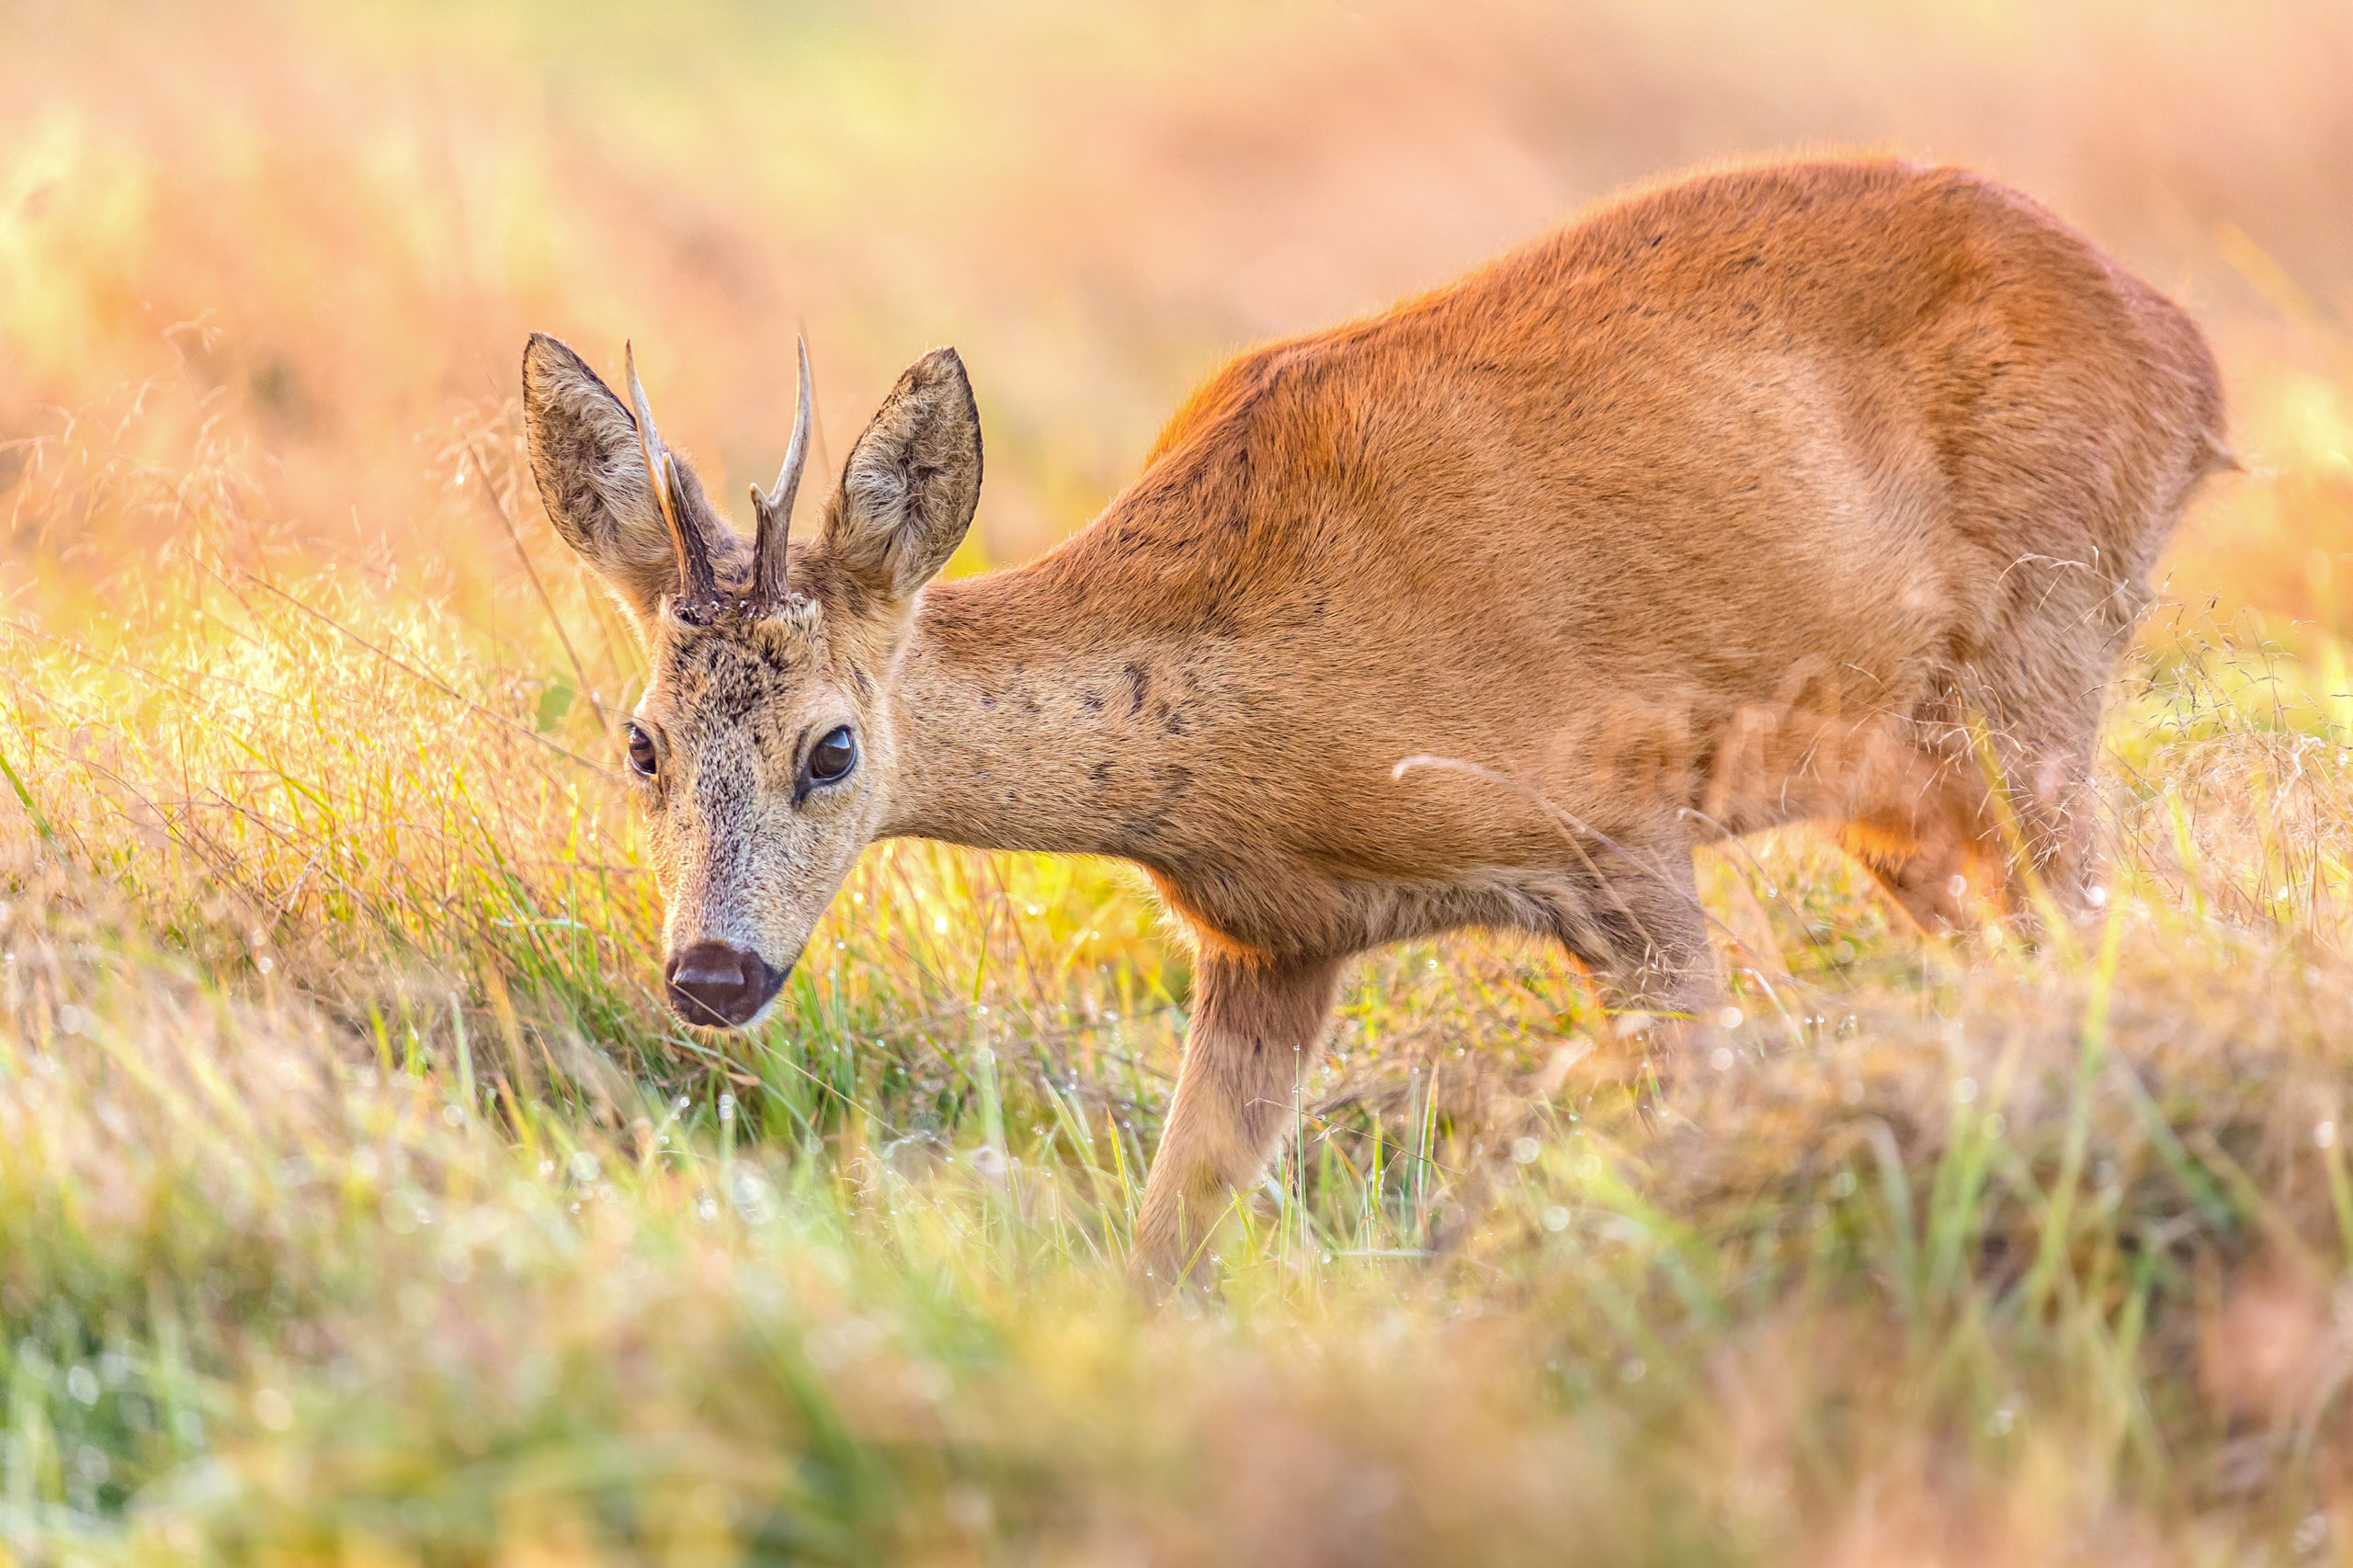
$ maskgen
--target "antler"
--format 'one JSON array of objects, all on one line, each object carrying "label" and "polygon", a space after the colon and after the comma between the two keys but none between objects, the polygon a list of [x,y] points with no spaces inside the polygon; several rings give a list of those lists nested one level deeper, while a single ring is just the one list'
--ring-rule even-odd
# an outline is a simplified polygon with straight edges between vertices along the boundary
[{"label": "antler", "polygon": [[691,515],[679,483],[676,463],[661,442],[633,359],[633,346],[625,342],[625,366],[642,452],[674,550],[680,572],[681,603],[699,609],[717,601],[717,583],[706,540],[691,523]]},{"label": "antler", "polygon": [[755,483],[750,489],[757,519],[751,604],[755,613],[764,613],[782,607],[788,598],[787,550],[790,516],[809,449],[813,419],[813,385],[805,341],[797,337],[798,369],[797,413],[793,431],[776,487],[764,494]]}]

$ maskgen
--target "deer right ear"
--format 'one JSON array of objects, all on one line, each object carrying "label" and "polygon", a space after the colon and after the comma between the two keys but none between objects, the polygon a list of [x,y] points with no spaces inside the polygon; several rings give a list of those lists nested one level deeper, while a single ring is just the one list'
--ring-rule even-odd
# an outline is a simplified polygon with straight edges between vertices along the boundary
[{"label": "deer right ear", "polygon": [[894,601],[911,596],[940,570],[961,541],[974,515],[982,477],[982,441],[977,409],[964,369],[952,347],[926,354],[905,371],[848,456],[839,494],[825,523],[824,548],[835,562],[870,591]]},{"label": "deer right ear", "polygon": [[[543,505],[559,532],[642,627],[653,620],[662,597],[680,587],[680,561],[652,483],[636,421],[623,403],[570,347],[545,334],[531,335],[523,360],[525,424],[532,470]],[[699,499],[699,488],[687,473],[681,481]]]}]

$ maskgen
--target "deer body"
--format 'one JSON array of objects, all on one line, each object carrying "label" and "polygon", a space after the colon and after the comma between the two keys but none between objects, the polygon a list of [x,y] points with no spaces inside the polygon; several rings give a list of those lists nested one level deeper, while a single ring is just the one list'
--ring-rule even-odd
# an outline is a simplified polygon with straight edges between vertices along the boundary
[{"label": "deer body", "polygon": [[[2104,690],[2146,594],[2146,575],[2200,476],[2227,463],[2215,367],[2189,318],[2024,198],[1960,171],[1847,161],[1716,174],[1624,199],[1386,316],[1249,353],[1212,379],[1172,422],[1138,480],[1091,526],[1026,568],[923,587],[969,520],[980,451],[961,368],[934,355],[912,371],[852,455],[823,533],[787,556],[801,610],[694,627],[608,566],[651,631],[658,668],[643,722],[693,727],[688,709],[848,716],[870,775],[839,823],[764,866],[752,795],[779,790],[775,744],[709,733],[691,761],[702,821],[670,848],[671,947],[733,943],[779,976],[861,843],[885,834],[1124,858],[1143,867],[1199,947],[1191,1037],[1138,1233],[1137,1268],[1165,1282],[1194,1263],[1215,1214],[1267,1159],[1317,1049],[1345,960],[1379,943],[1473,925],[1556,937],[1630,1008],[1701,1015],[1718,994],[1689,851],[1705,838],[1807,820],[1831,828],[1922,925],[1960,919],[1971,883],[2000,897],[2030,869],[2067,902],[2080,892],[2090,858],[2086,804]],[[654,555],[620,475],[589,506],[565,454],[563,377],[527,361],[536,467],[552,515],[593,562]],[[2009,778],[2025,855],[2012,864],[1972,737],[1982,730]],[[741,545],[715,517],[704,523],[723,581],[745,578]]]}]

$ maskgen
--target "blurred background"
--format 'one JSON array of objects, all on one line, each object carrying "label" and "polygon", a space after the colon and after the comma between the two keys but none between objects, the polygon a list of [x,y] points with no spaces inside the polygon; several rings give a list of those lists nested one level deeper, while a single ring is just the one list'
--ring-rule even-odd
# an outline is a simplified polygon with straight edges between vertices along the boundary
[{"label": "blurred background", "polygon": [[[1021,559],[1086,521],[1135,470],[1161,419],[1225,355],[1429,288],[1619,188],[1721,160],[1848,146],[1971,165],[2030,191],[2191,307],[2219,341],[2252,474],[2210,503],[2176,560],[2177,595],[2335,620],[2330,564],[2352,543],[2353,8],[2335,0],[2238,6],[2171,0],[1525,3],[828,4],[406,3],[137,5],[8,0],[0,19],[0,586],[20,607],[37,585],[101,586],[189,517],[189,487],[211,483],[257,550],[295,550],[480,603],[518,582],[515,549],[464,484],[468,450],[510,437],[521,340],[551,330],[611,372],[633,338],[659,414],[723,497],[774,472],[790,420],[792,335],[812,343],[829,465],[905,361],[952,341],[972,369],[986,428],[989,478],[966,568]],[[539,549],[552,544],[526,486],[518,523]]]}]

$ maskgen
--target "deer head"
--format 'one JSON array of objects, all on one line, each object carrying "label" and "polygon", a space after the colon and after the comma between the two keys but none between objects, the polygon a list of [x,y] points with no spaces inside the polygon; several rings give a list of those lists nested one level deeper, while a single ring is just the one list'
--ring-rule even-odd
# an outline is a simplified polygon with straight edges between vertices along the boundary
[{"label": "deer head", "polygon": [[918,595],[962,540],[976,506],[983,463],[977,412],[961,359],[938,348],[910,366],[851,450],[814,540],[788,541],[790,514],[810,444],[811,389],[805,349],[800,354],[799,415],[775,489],[752,488],[756,530],[749,547],[710,505],[692,468],[661,440],[630,354],[626,405],[566,345],[535,334],[524,355],[525,413],[534,478],[551,520],[632,619],[652,663],[647,692],[621,729],[628,778],[647,819],[650,860],[665,906],[665,998],[688,1023],[745,1028],[764,1014],[884,811],[897,764],[887,699]]}]

